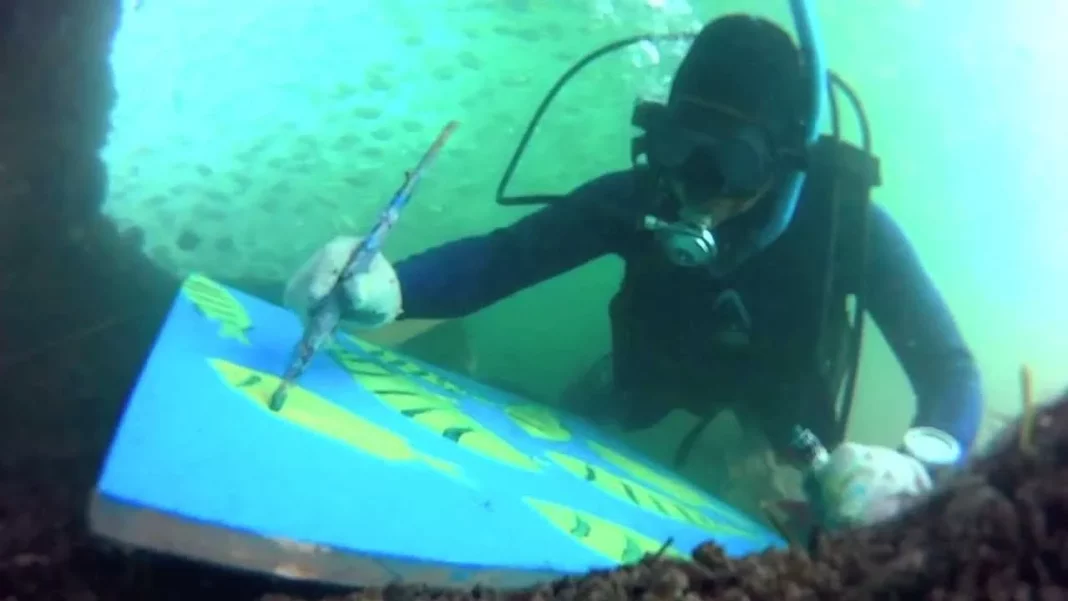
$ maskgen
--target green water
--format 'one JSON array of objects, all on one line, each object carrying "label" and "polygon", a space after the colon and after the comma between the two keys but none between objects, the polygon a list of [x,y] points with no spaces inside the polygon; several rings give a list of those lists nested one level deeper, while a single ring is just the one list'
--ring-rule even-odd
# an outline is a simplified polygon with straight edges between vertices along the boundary
[{"label": "green water", "polygon": [[[119,96],[107,158],[112,183],[106,212],[125,227],[140,226],[147,235],[146,253],[180,274],[196,269],[221,278],[257,276],[283,279],[317,247],[338,233],[361,233],[441,126],[452,118],[462,124],[386,247],[391,259],[513,221],[528,210],[495,206],[494,189],[522,130],[547,89],[575,60],[602,44],[636,33],[693,30],[716,15],[739,11],[767,16],[790,27],[786,0],[719,1],[645,0],[374,1],[366,0],[145,0],[126,14],[113,54]],[[1068,22],[1068,6],[1058,0],[995,1],[824,0],[816,4],[830,66],[856,87],[867,107],[885,180],[875,197],[905,228],[979,358],[991,407],[1012,414],[1018,410],[1017,369],[1025,361],[1035,368],[1040,395],[1062,387],[1068,354],[1068,320],[1068,248],[1062,240],[1066,213],[1060,161],[1068,155],[1068,78],[1063,23]],[[515,296],[465,320],[483,373],[550,397],[609,347],[605,305],[617,284],[622,265],[613,258],[602,260]],[[636,47],[604,58],[586,70],[562,93],[538,131],[514,182],[514,193],[558,193],[629,162],[630,111],[636,97],[661,98],[685,46]],[[911,418],[913,393],[875,327],[868,330],[851,439],[895,445]],[[689,418],[677,415],[641,438],[647,448],[665,448]],[[711,452],[718,436],[707,437],[696,453]],[[855,136],[852,116],[846,113],[846,137]]]}]

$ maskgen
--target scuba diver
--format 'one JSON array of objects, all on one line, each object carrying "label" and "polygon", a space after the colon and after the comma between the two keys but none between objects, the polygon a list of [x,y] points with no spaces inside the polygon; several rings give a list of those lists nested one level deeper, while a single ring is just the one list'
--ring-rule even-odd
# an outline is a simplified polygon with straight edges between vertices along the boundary
[{"label": "scuba diver", "polygon": [[[844,440],[865,311],[874,319],[906,373],[917,399],[913,425],[946,433],[964,456],[977,435],[982,405],[978,369],[948,309],[900,228],[884,210],[870,203],[870,189],[878,183],[878,162],[866,152],[833,138],[814,136],[818,114],[811,56],[774,22],[745,15],[728,15],[710,22],[698,33],[675,74],[666,103],[640,102],[634,112],[633,168],[600,176],[504,228],[447,243],[395,263],[385,277],[397,279],[405,319],[462,318],[509,296],[609,254],[625,261],[625,276],[610,306],[612,353],[569,390],[563,406],[595,421],[613,422],[626,429],[650,428],[672,410],[684,409],[708,421],[730,409],[745,429],[761,433],[774,453],[788,458],[795,430],[800,424],[830,448]],[[286,304],[299,310],[316,300],[316,279],[335,274],[358,240],[339,237],[315,254],[288,283]],[[373,328],[391,320],[367,305],[368,291],[385,285],[358,274],[348,283],[345,321]],[[680,448],[680,462],[698,432],[696,428]]]}]

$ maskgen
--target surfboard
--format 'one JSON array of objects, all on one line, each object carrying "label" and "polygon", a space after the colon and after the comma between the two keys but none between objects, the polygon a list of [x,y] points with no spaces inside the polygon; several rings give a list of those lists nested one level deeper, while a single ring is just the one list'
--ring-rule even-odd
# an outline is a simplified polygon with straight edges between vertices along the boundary
[{"label": "surfboard", "polygon": [[697,545],[713,539],[734,556],[785,545],[774,533],[580,419],[481,384],[343,333],[313,361],[278,413],[266,408],[302,327],[293,313],[195,274],[184,281],[128,401],[89,506],[90,527],[97,535],[129,546],[277,576],[353,586],[418,583],[436,587],[465,588],[478,584],[512,589],[637,561],[672,541],[665,553],[687,557]]}]

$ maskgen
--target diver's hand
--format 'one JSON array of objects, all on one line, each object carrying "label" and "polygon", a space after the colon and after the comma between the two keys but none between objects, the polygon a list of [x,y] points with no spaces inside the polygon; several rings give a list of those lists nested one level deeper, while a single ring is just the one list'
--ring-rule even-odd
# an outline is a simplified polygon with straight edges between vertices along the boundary
[{"label": "diver's hand", "polygon": [[[397,276],[389,261],[383,255],[377,254],[366,272],[354,275],[341,284],[346,304],[342,312],[343,324],[359,329],[372,329],[392,322],[400,315],[402,296]],[[330,241],[303,264],[288,281],[284,295],[284,304],[305,319],[310,308],[329,293],[354,249],[360,244],[362,238],[349,236],[339,236]]]},{"label": "diver's hand", "polygon": [[821,522],[829,527],[870,525],[892,517],[912,504],[932,489],[932,481],[924,466],[915,458],[887,447],[845,443],[831,453],[829,461],[814,475],[819,491]]}]

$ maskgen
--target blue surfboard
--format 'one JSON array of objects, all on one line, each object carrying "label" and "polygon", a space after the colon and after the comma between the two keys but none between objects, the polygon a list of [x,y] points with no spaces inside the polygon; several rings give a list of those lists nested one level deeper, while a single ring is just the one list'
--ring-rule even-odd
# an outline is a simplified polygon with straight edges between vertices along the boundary
[{"label": "blue surfboard", "polygon": [[96,534],[125,544],[241,569],[352,586],[417,583],[438,587],[494,586],[512,588],[632,562],[672,541],[667,553],[687,556],[698,544],[712,539],[735,557],[785,543],[758,523],[573,416],[502,392],[346,335],[314,359],[277,414],[266,407],[302,328],[298,318],[290,312],[196,274],[185,281],[138,380],[115,435],[90,506],[90,526]]}]

